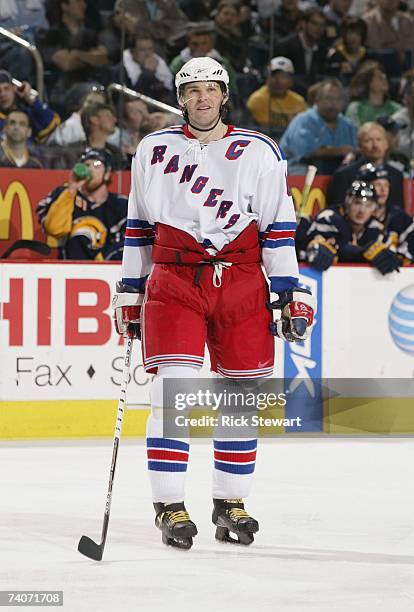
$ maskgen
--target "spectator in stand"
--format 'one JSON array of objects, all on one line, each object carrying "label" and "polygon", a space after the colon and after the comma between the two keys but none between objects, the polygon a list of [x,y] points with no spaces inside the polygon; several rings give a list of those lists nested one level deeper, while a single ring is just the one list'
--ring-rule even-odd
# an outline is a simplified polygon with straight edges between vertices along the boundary
[{"label": "spectator in stand", "polygon": [[390,183],[390,190],[389,203],[404,209],[403,173],[398,170],[389,164],[386,158],[389,146],[385,130],[382,126],[374,122],[369,122],[360,127],[358,134],[358,144],[360,155],[358,159],[349,165],[338,169],[334,174],[327,190],[327,202],[330,207],[340,205],[344,200],[346,191],[355,179],[361,167],[369,162],[377,166],[384,166],[388,171]]},{"label": "spectator in stand", "polygon": [[137,146],[143,137],[149,133],[168,126],[180,123],[179,117],[171,113],[159,112],[149,113],[147,105],[141,100],[133,98],[126,100],[123,107],[124,115],[123,119],[122,140],[122,149],[124,153],[131,157],[134,155]]},{"label": "spectator in stand", "polygon": [[[80,115],[83,129],[86,135],[86,142],[88,146],[94,149],[105,150],[112,158],[111,166],[115,171],[127,168],[127,160],[119,148],[115,145],[108,143],[108,138],[115,133],[117,121],[114,110],[111,106],[106,104],[97,103],[95,104],[90,104],[83,108]],[[83,148],[85,143],[80,143]]]},{"label": "spectator in stand", "polygon": [[42,168],[42,162],[31,150],[28,145],[31,134],[30,120],[28,115],[24,111],[14,110],[9,113],[5,120],[3,134],[3,138],[0,144],[0,167],[19,168]]},{"label": "spectator in stand", "polygon": [[23,111],[29,116],[32,133],[32,139],[39,144],[45,142],[50,135],[60,122],[60,117],[53,111],[34,94],[30,84],[25,81],[19,89],[13,84],[11,75],[5,70],[0,70],[0,134],[2,131],[6,117],[12,110],[19,110]]},{"label": "spectator in stand", "polygon": [[338,39],[341,34],[341,32],[344,20],[348,17],[349,11],[353,0],[329,0],[329,2],[324,6],[323,11],[327,19],[326,38],[329,45],[330,46]]},{"label": "spectator in stand", "polygon": [[346,116],[358,127],[369,121],[374,121],[379,116],[392,114],[401,108],[400,104],[388,98],[389,88],[389,84],[387,76],[379,63],[374,61],[366,61],[360,67],[352,79],[349,90],[351,101],[346,111]]},{"label": "spectator in stand", "polygon": [[127,11],[120,10],[116,10],[111,15],[106,25],[99,34],[99,43],[103,45],[107,52],[109,60],[111,64],[119,64],[121,60],[121,45],[123,33],[124,31],[127,41],[134,35],[138,26],[138,17]]},{"label": "spectator in stand", "polygon": [[343,20],[342,29],[342,37],[334,43],[328,52],[326,62],[326,73],[340,79],[344,86],[348,86],[352,78],[361,65],[369,56],[365,44],[367,27],[365,23],[362,19],[354,17],[349,17]]},{"label": "spectator in stand", "polygon": [[392,202],[388,205],[390,190],[390,182],[389,173],[384,165],[376,166],[369,163],[360,168],[358,175],[358,180],[364,181],[374,186],[377,198],[377,206],[374,212],[376,219],[381,222],[383,232],[386,237],[386,245],[394,249],[399,257],[403,266],[412,263],[414,259],[414,223],[412,217],[399,207],[395,206]]},{"label": "spectator in stand", "polygon": [[414,47],[414,39],[413,35],[414,21],[412,17],[407,13],[399,10],[400,4],[400,0],[376,0],[376,6],[364,14],[363,18],[367,24],[368,31],[367,36],[367,44],[370,48],[383,50],[392,49],[399,51],[401,63],[405,65],[405,51],[413,51]]},{"label": "spectator in stand", "polygon": [[385,129],[388,142],[388,151],[387,153],[388,163],[396,168],[403,173],[407,171],[408,173],[409,165],[409,159],[407,155],[399,151],[400,131],[406,128],[406,124],[395,120],[390,116],[384,115],[376,118],[376,122]]},{"label": "spectator in stand", "polygon": [[259,125],[271,128],[275,136],[280,137],[292,119],[299,113],[307,110],[307,105],[303,97],[291,90],[293,83],[294,68],[292,62],[287,58],[280,56],[272,59],[269,66],[269,74],[267,79],[267,83],[251,94],[247,102],[247,106],[255,122]]},{"label": "spectator in stand", "polygon": [[401,264],[399,258],[384,242],[386,238],[382,224],[375,217],[377,198],[374,187],[364,182],[354,181],[347,190],[343,205],[335,209],[325,209],[317,215],[308,232],[307,260],[311,266],[319,270],[325,270],[335,263],[369,263],[384,275],[397,270]]},{"label": "spectator in stand", "polygon": [[[303,17],[303,12],[300,7],[298,0],[281,0],[280,5],[273,11],[273,30],[274,40],[277,42],[298,30],[301,21]],[[270,33],[272,20],[270,15],[261,20],[261,27],[267,38],[268,43],[270,40]]]},{"label": "spectator in stand", "polygon": [[305,11],[302,22],[302,26],[300,31],[291,34],[285,38],[279,41],[275,47],[274,54],[287,57],[292,61],[295,71],[295,90],[305,97],[308,87],[316,81],[321,80],[324,76],[324,69],[326,54],[325,34],[327,22],[325,15],[319,7],[311,7]]},{"label": "spectator in stand", "polygon": [[86,142],[86,135],[82,126],[81,117],[81,111],[89,105],[97,103],[106,104],[106,98],[103,86],[91,85],[90,91],[82,98],[80,108],[73,112],[71,116],[54,130],[49,139],[47,144],[55,144],[63,146],[67,146],[79,142]]},{"label": "spectator in stand", "polygon": [[55,105],[61,104],[61,99],[70,86],[77,82],[98,81],[106,84],[110,73],[106,67],[109,62],[107,51],[103,45],[99,44],[97,32],[85,26],[86,4],[85,0],[56,0],[55,7],[58,11],[59,15],[57,23],[48,30],[39,33],[38,42],[46,66],[53,74],[53,78],[50,84],[50,96]]},{"label": "spectator in stand", "polygon": [[57,188],[38,204],[37,213],[45,234],[60,240],[59,255],[61,259],[86,260],[122,260],[123,244],[123,235],[125,230],[127,217],[127,198],[119,194],[109,192],[108,187],[111,181],[111,160],[106,151],[97,149],[87,149],[80,158],[81,163],[74,166],[69,182]]},{"label": "spectator in stand", "polygon": [[[45,13],[44,0],[12,0],[4,1],[0,2],[0,26],[23,38],[31,43],[35,43],[35,35],[38,28],[44,27],[48,27]],[[31,53],[25,48],[17,45],[5,38],[0,38],[0,65],[6,69],[18,79],[22,81],[31,81],[35,77],[35,73],[33,59]]]},{"label": "spectator in stand", "polygon": [[[173,93],[173,76],[169,68],[164,59],[154,52],[154,42],[150,35],[144,31],[138,30],[131,38],[127,48],[123,54],[123,63],[125,71],[125,84],[129,87],[143,94],[166,103],[175,104],[176,98],[175,93]],[[115,67],[115,73],[119,73],[119,68]]]},{"label": "spectator in stand", "polygon": [[233,67],[238,73],[242,73],[246,63],[247,55],[247,40],[240,27],[241,13],[241,6],[237,1],[227,0],[221,0],[218,4],[214,19],[216,36],[216,48],[220,54],[228,59]]},{"label": "spectator in stand", "polygon": [[209,23],[204,23],[192,27],[187,36],[187,42],[188,46],[183,49],[170,63],[170,69],[174,76],[175,76],[185,63],[191,59],[197,57],[203,57],[207,56],[213,58],[225,67],[229,75],[229,88],[231,93],[237,96],[237,92],[236,75],[234,69],[228,59],[221,56],[215,47],[215,35],[214,26]]},{"label": "spectator in stand", "polygon": [[399,139],[397,151],[407,156],[408,160],[414,161],[414,76],[406,81],[406,83],[403,91],[403,107],[401,108],[392,115],[392,119],[401,124],[402,128],[399,133]]},{"label": "spectator in stand", "polygon": [[169,39],[173,38],[185,29],[188,21],[185,15],[179,7],[177,0],[156,0],[156,2],[151,2],[147,0],[117,0],[115,4],[114,13],[122,15],[123,11],[133,19],[136,19],[137,27],[148,33],[156,43],[157,51],[164,56]]},{"label": "spectator in stand", "polygon": [[332,174],[346,155],[353,151],[356,145],[356,128],[341,112],[344,106],[345,96],[341,83],[336,79],[330,79],[323,81],[316,91],[315,106],[308,110],[299,114],[292,120],[281,139],[280,144],[288,160],[289,173],[294,174],[306,174],[307,165],[311,164],[317,166],[319,174]]}]

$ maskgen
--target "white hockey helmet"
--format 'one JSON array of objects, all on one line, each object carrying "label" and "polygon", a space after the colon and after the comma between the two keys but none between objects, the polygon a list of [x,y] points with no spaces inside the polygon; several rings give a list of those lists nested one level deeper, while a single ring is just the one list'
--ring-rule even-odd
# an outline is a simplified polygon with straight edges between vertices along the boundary
[{"label": "white hockey helmet", "polygon": [[177,99],[179,99],[180,92],[179,91],[181,85],[192,82],[218,81],[224,83],[226,92],[228,94],[229,75],[226,69],[218,62],[212,58],[206,56],[204,57],[194,58],[185,63],[176,75],[175,79],[175,83],[177,94]]}]

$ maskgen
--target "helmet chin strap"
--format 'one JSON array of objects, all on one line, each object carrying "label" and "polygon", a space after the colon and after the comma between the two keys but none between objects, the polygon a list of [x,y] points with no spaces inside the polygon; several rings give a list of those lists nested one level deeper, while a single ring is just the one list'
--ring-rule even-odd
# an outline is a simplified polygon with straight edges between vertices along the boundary
[{"label": "helmet chin strap", "polygon": [[188,125],[192,127],[194,129],[201,132],[209,132],[215,129],[219,122],[220,122],[222,114],[220,110],[217,119],[213,126],[208,128],[202,128],[194,126],[190,121],[188,117],[187,121]]},{"label": "helmet chin strap", "polygon": [[190,121],[187,109],[184,110],[183,115],[186,122],[189,126],[198,131],[203,132],[209,132],[215,129],[220,121],[223,115],[224,109],[224,104],[220,105],[220,109],[218,114],[217,119],[212,127],[206,128],[197,127],[193,125]]}]

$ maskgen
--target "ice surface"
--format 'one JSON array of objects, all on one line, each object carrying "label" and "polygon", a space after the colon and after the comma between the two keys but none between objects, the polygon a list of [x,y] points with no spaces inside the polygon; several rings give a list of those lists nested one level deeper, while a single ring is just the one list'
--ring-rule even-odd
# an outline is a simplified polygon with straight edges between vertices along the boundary
[{"label": "ice surface", "polygon": [[108,537],[103,562],[92,562],[77,552],[78,539],[84,533],[99,542],[113,442],[1,443],[0,448],[0,589],[64,589],[64,612],[93,611],[197,612],[321,611],[414,611],[414,439],[297,439],[266,440],[259,449],[254,490],[246,507],[261,523],[254,545],[245,548],[215,542],[210,516],[211,445],[197,442],[192,446],[187,487],[187,506],[200,531],[188,553],[163,546],[160,533],[153,525],[153,514],[142,440],[121,440]]}]

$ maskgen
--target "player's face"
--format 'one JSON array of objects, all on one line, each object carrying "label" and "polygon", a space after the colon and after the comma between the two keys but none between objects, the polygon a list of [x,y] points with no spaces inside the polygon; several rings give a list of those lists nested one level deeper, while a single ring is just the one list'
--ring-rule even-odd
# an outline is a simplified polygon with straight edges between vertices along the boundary
[{"label": "player's face", "polygon": [[367,200],[364,198],[352,197],[348,205],[348,217],[351,222],[360,225],[364,225],[369,219],[372,215],[375,210],[376,205],[373,200]]},{"label": "player's face", "polygon": [[219,114],[221,105],[225,102],[226,97],[222,92],[220,86],[217,82],[209,81],[208,82],[190,83],[185,85],[182,96],[182,102],[186,107],[189,117],[190,123],[196,127],[207,128],[216,122]]},{"label": "player's face", "polygon": [[387,200],[389,195],[390,187],[389,181],[383,178],[381,179],[376,179],[373,183],[377,196],[377,201],[379,206],[385,206]]}]

